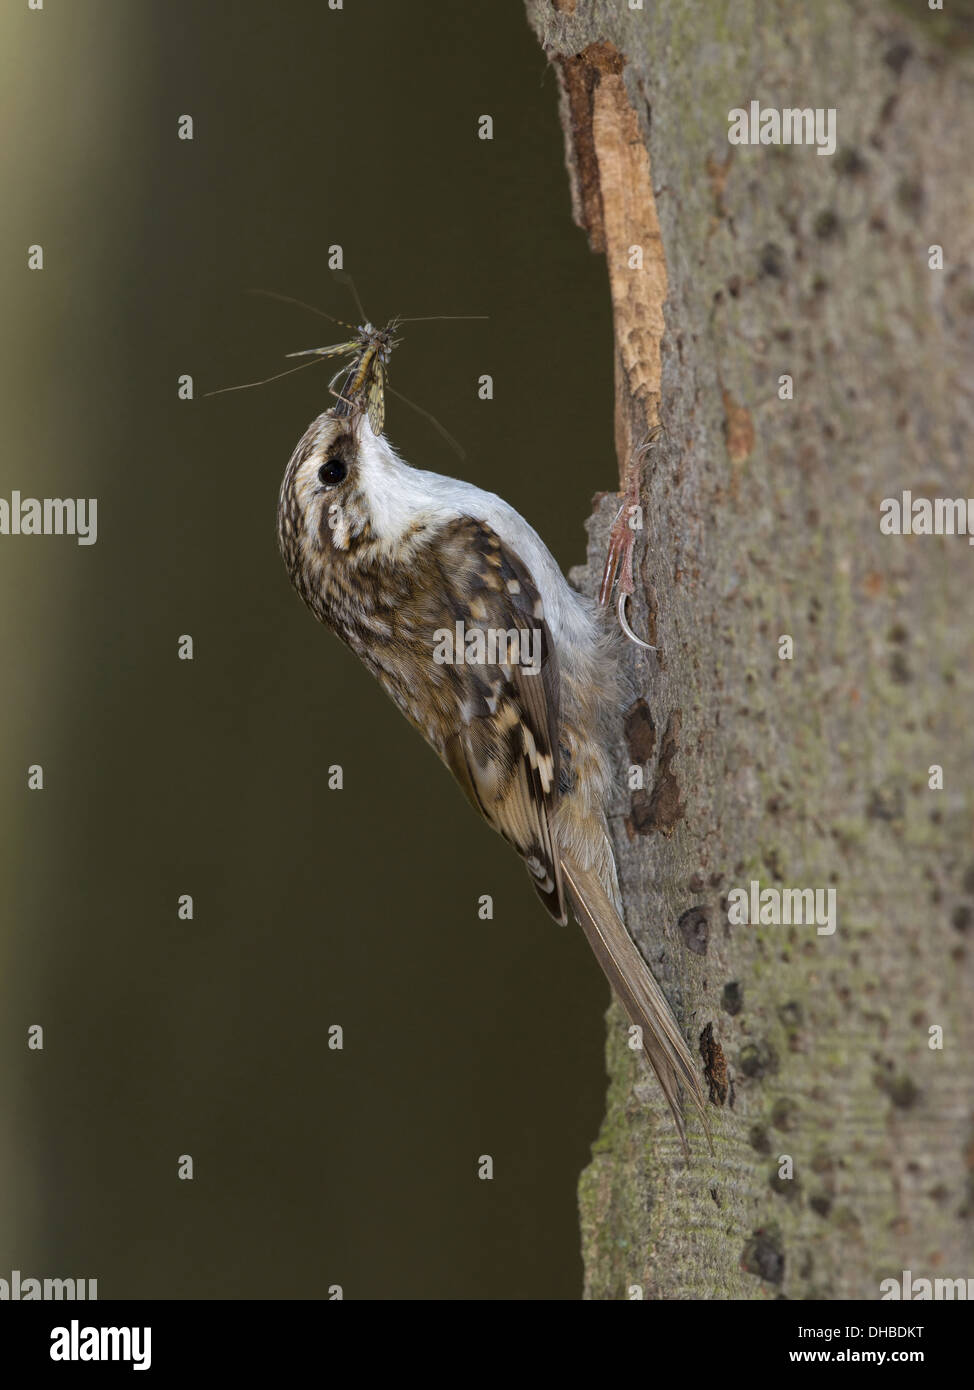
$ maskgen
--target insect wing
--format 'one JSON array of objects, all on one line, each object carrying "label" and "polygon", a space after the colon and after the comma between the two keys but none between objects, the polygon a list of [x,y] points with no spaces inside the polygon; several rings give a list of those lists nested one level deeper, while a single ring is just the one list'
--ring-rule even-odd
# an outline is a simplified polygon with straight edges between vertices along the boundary
[{"label": "insect wing", "polygon": [[385,368],[377,357],[372,369],[367,391],[367,407],[370,424],[374,434],[378,435],[382,432],[384,421],[384,402]]},{"label": "insect wing", "polygon": [[304,350],[285,354],[290,357],[317,355],[322,357],[349,356],[358,353],[360,345],[357,339],[320,348]]}]

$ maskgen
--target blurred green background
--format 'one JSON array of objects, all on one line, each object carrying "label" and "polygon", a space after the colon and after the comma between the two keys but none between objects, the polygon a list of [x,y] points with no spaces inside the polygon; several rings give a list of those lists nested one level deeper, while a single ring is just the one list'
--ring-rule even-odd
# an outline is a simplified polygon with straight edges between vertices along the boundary
[{"label": "blurred green background", "polygon": [[[581,560],[591,492],[613,486],[610,324],[604,265],[571,222],[554,79],[519,6],[351,0],[338,12],[321,1],[47,0],[42,11],[6,0],[2,20],[2,451],[0,495],[98,497],[98,544],[84,548],[68,537],[0,537],[0,623],[4,732],[0,754],[4,924],[0,949],[0,1275],[97,1277],[100,1297],[323,1297],[337,1283],[348,1297],[575,1298],[582,1290],[574,1188],[602,1114],[604,982],[577,929],[558,929],[538,904],[516,856],[475,818],[443,769],[353,657],[315,622],[291,590],[275,545],[277,487],[295,441],[329,401],[325,366],[246,392],[203,398],[204,391],[282,371],[285,354],[342,336],[321,319],[245,291],[263,286],[354,319],[349,293],[327,270],[326,247],[339,242],[369,315],[489,314],[489,322],[414,324],[393,359],[392,384],[437,416],[468,450],[461,464],[428,423],[392,398],[386,431],[412,464],[464,476],[510,499],[539,529],[564,567]],[[44,765],[44,791],[26,790],[27,766]],[[27,271],[27,247],[43,244],[44,271]],[[196,399],[177,400],[179,374],[193,374]],[[44,1025],[44,1051],[27,1051],[27,1028]],[[195,660],[177,661],[179,635],[193,635]],[[326,789],[330,764],[344,766],[345,790]],[[494,1156],[495,1180],[477,1180],[481,1153]],[[181,893],[195,898],[194,921],[176,918]],[[478,116],[493,115],[494,141],[477,139]],[[478,400],[480,374],[493,374],[495,400]],[[180,114],[194,117],[193,142],[176,138]],[[478,920],[479,895],[494,896],[494,921]],[[193,1182],[176,1178],[182,1153],[196,1162]],[[326,1046],[333,1023],[345,1028],[344,1051]]]}]

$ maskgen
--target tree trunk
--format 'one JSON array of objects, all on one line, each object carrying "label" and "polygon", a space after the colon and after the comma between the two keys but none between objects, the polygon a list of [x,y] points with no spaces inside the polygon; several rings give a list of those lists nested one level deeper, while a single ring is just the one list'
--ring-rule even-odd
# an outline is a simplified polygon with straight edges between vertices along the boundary
[{"label": "tree trunk", "polygon": [[[660,647],[658,657],[629,648],[638,703],[627,714],[614,828],[629,927],[669,996],[709,1081],[716,1160],[690,1115],[693,1158],[686,1164],[661,1097],[628,1047],[621,1010],[609,1009],[607,1117],[579,1189],[587,1297],[880,1299],[883,1279],[971,1276],[973,1128],[970,934],[974,917],[970,719],[974,706],[970,640],[974,555],[965,535],[884,535],[879,526],[884,498],[960,498],[974,492],[960,452],[972,432],[970,332],[974,323],[970,141],[974,109],[969,28],[926,8],[834,0],[755,7],[705,0],[669,5],[527,0],[528,14],[558,75],[574,216],[607,261],[615,322],[619,470],[658,419],[666,430],[644,459],[633,623]],[[836,108],[836,148],[728,143],[729,113],[755,99],[764,107]],[[835,890],[837,925],[741,923],[732,892]],[[589,566],[575,578],[595,592],[618,499],[602,497],[591,524]]]}]

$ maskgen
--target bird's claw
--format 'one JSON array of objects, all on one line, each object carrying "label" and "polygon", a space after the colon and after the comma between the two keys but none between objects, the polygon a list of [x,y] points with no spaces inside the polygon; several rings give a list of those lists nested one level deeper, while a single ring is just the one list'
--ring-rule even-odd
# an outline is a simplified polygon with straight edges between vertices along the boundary
[{"label": "bird's claw", "polygon": [[610,531],[608,553],[599,592],[599,604],[606,606],[618,579],[617,615],[622,630],[627,638],[642,649],[654,652],[658,649],[637,636],[629,623],[626,611],[626,600],[634,594],[633,557],[636,536],[626,516],[627,508],[639,506],[639,476],[636,466],[637,460],[645,450],[646,445],[632,456],[629,467],[629,482],[622,505]]},{"label": "bird's claw", "polygon": [[648,651],[656,652],[659,648],[645,642],[636,635],[629,624],[626,613],[626,602],[629,595],[621,590],[618,597],[617,612],[620,625],[627,638],[636,645]]}]

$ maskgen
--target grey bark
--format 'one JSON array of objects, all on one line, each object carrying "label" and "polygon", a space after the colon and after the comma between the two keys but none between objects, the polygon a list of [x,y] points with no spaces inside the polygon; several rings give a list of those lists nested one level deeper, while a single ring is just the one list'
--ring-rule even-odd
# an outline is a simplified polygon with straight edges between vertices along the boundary
[{"label": "grey bark", "polygon": [[[614,56],[648,160],[666,273],[658,405],[666,430],[644,472],[634,620],[661,644],[660,658],[630,653],[640,704],[620,745],[616,843],[630,927],[672,1001],[711,1084],[714,1162],[692,1117],[693,1161],[684,1163],[662,1100],[627,1047],[622,1013],[609,1009],[607,1116],[579,1190],[587,1297],[878,1299],[886,1277],[973,1277],[971,937],[974,926],[971,735],[973,551],[965,537],[881,535],[880,502],[890,496],[965,497],[974,492],[962,453],[971,433],[974,294],[970,144],[974,107],[969,10],[953,4],[950,17],[878,3],[742,4],[689,0],[673,5],[527,0],[529,17],[559,74],[575,215],[611,262],[621,247],[603,234],[598,141],[585,125]],[[828,158],[807,147],[731,147],[727,113],[755,98],[765,106],[836,107],[838,150]],[[836,888],[839,927],[730,925],[726,895],[754,880],[765,888]],[[651,361],[642,380],[616,289],[620,449],[638,440],[655,413]],[[592,519],[585,589],[595,590],[617,498],[602,498]],[[626,768],[641,765],[646,789],[628,789]],[[793,378],[794,400],[779,399],[779,377]],[[781,635],[794,638],[794,659],[779,659]],[[929,268],[930,246],[943,246],[944,269]],[[931,766],[943,766],[943,790],[930,788]],[[930,1047],[933,1026],[943,1028],[943,1049]],[[778,1176],[787,1154],[795,1176]]]}]

